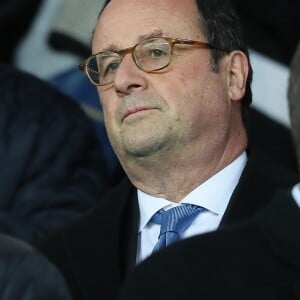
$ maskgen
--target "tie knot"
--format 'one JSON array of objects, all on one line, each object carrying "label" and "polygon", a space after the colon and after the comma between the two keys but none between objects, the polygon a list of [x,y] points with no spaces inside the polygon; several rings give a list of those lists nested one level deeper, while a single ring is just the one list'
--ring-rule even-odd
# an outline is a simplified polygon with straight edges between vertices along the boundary
[{"label": "tie knot", "polygon": [[161,235],[167,232],[174,232],[181,236],[184,231],[189,227],[198,214],[204,210],[204,208],[199,206],[188,204],[177,206],[165,211],[165,210],[161,209],[151,218],[151,222],[161,225],[160,234]]}]

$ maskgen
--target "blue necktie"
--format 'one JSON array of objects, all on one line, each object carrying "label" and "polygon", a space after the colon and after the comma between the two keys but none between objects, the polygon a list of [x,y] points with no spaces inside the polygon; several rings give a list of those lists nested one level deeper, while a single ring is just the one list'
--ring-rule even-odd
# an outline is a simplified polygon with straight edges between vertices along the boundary
[{"label": "blue necktie", "polygon": [[177,206],[166,211],[162,209],[155,214],[153,216],[150,221],[153,223],[161,225],[159,237],[158,241],[154,247],[152,253],[153,253],[168,246],[178,240],[179,240],[184,231],[190,226],[193,221],[205,208],[194,205],[186,204],[181,206]]}]

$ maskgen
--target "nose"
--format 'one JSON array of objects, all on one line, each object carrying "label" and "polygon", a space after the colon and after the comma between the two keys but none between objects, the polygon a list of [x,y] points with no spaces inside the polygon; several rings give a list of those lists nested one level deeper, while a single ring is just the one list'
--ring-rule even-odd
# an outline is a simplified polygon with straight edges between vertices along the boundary
[{"label": "nose", "polygon": [[121,96],[125,96],[130,94],[134,92],[141,91],[147,89],[148,85],[145,72],[138,68],[133,59],[131,55],[125,55],[122,61],[117,70],[114,82],[114,88],[117,94]]}]

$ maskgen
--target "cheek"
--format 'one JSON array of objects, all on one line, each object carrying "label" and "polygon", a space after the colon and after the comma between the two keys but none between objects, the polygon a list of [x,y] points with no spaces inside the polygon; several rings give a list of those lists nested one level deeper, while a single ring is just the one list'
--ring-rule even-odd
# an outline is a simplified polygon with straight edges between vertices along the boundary
[{"label": "cheek", "polygon": [[109,91],[102,91],[100,92],[98,87],[98,93],[100,101],[100,103],[102,108],[105,121],[111,121],[112,117],[115,113],[116,109],[116,103],[115,105],[116,100],[114,99],[113,99],[112,95],[110,95]]},{"label": "cheek", "polygon": [[176,94],[181,94],[184,98],[184,102],[191,101],[191,100],[200,99],[204,98],[209,88],[210,80],[205,79],[209,76],[207,71],[203,65],[199,64],[186,64],[185,68],[181,69],[181,73],[179,71],[177,77],[173,79],[173,84]]},{"label": "cheek", "polygon": [[230,108],[231,105],[226,86],[219,74],[212,72],[209,70],[203,70],[203,72],[199,72],[199,66],[191,66],[189,70],[181,73],[178,77],[177,82],[174,79],[174,94],[180,97],[178,105],[178,108],[180,112],[180,117],[188,122],[194,122],[198,119],[200,123],[224,122],[224,118],[229,118]]},{"label": "cheek", "polygon": [[104,122],[105,127],[110,140],[112,144],[119,134],[119,126],[116,120],[116,114],[117,106],[116,101],[114,98],[110,97],[107,95],[101,95],[99,94],[101,100],[100,101],[102,107]]},{"label": "cheek", "polygon": [[199,66],[197,65],[193,65],[183,70],[182,71],[179,75],[179,80],[180,82],[184,87],[188,87],[191,82],[195,81],[195,79],[199,77]]},{"label": "cheek", "polygon": [[195,65],[195,66],[190,67],[189,71],[184,72],[180,77],[180,81],[185,89],[188,98],[193,99],[198,99],[205,106],[216,106],[224,104],[229,102],[227,85],[222,78],[219,73],[212,72],[209,66],[206,68],[202,68],[202,72],[199,67],[200,66]]}]

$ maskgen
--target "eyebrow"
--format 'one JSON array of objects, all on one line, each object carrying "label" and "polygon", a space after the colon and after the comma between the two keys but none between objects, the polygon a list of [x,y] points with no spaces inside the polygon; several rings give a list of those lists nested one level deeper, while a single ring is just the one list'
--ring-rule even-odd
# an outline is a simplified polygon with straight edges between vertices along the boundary
[{"label": "eyebrow", "polygon": [[139,42],[146,39],[155,37],[159,37],[163,36],[163,31],[159,29],[155,30],[150,33],[144,35],[140,35],[138,38],[138,40]]},{"label": "eyebrow", "polygon": [[[137,41],[140,42],[146,39],[154,37],[159,37],[163,36],[163,31],[159,29],[158,29],[146,34],[145,34],[138,36]],[[116,44],[110,44],[110,45],[104,48],[104,49],[100,51],[102,52],[112,51],[116,52],[121,50],[120,49],[121,47]]]}]

